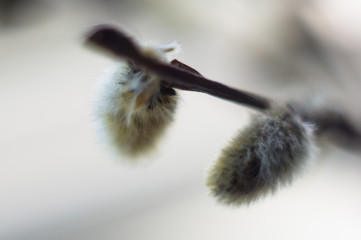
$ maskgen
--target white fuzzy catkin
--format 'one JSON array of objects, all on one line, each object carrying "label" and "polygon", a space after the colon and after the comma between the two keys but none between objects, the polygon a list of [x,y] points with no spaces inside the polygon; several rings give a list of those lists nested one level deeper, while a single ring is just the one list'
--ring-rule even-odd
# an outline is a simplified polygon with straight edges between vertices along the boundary
[{"label": "white fuzzy catkin", "polygon": [[314,151],[313,129],[313,125],[302,121],[289,107],[275,107],[266,114],[260,114],[254,117],[249,126],[241,131],[230,143],[223,151],[216,163],[210,171],[207,179],[207,183],[213,195],[222,203],[233,205],[238,205],[251,202],[268,193],[273,192],[280,186],[291,182],[297,174],[306,166]]},{"label": "white fuzzy catkin", "polygon": [[[131,61],[118,63],[108,70],[99,83],[95,113],[97,121],[97,126],[104,141],[119,153],[126,157],[137,157],[151,150],[156,144],[159,138],[173,119],[174,112],[177,104],[177,95],[175,91],[162,85],[159,77],[135,65]],[[158,47],[138,46],[144,55],[165,62],[169,62],[168,54],[177,49],[178,45],[176,43]]]}]

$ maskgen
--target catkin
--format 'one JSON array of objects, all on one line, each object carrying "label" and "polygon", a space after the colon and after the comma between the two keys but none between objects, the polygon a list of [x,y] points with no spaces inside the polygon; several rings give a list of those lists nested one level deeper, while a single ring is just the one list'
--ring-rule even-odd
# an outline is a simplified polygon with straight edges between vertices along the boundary
[{"label": "catkin", "polygon": [[288,107],[275,107],[266,114],[260,114],[254,117],[249,126],[241,131],[230,143],[223,151],[221,155],[209,172],[207,183],[213,195],[221,202],[226,204],[237,205],[245,203],[249,203],[268,193],[273,192],[280,186],[292,182],[297,173],[307,165],[308,159],[310,159],[315,148],[313,138],[313,125],[302,121],[292,109]]},{"label": "catkin", "polygon": [[[146,153],[150,151],[157,144],[158,140],[172,121],[177,104],[178,97],[174,89],[163,86],[159,77],[135,65],[130,61],[117,64],[108,70],[99,83],[95,112],[97,127],[104,142],[113,147],[116,151],[124,156],[134,158]],[[149,47],[140,47],[144,54],[162,61],[167,61],[167,55],[170,51],[169,45],[166,47],[155,48]]]}]

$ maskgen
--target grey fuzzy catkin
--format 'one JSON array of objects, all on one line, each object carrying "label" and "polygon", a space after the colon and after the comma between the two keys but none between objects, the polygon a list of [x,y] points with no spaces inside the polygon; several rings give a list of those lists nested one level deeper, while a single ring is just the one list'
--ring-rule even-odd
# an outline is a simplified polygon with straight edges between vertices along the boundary
[{"label": "grey fuzzy catkin", "polygon": [[[133,158],[138,157],[150,151],[157,144],[159,139],[172,121],[177,104],[178,97],[175,91],[162,85],[160,77],[151,73],[129,61],[116,64],[107,71],[99,83],[95,111],[96,122],[102,141],[119,153],[124,157],[129,157]],[[139,46],[140,51],[144,54],[160,61],[168,62],[168,54],[172,51],[176,50],[177,45],[168,45],[157,47]]]},{"label": "grey fuzzy catkin", "polygon": [[302,121],[289,107],[275,107],[266,114],[261,114],[254,117],[249,126],[241,131],[222,152],[222,154],[210,170],[207,180],[207,184],[210,189],[212,194],[222,203],[234,205],[238,205],[251,202],[268,193],[273,192],[280,186],[291,182],[300,170],[302,170],[314,151],[313,130],[313,125]]}]

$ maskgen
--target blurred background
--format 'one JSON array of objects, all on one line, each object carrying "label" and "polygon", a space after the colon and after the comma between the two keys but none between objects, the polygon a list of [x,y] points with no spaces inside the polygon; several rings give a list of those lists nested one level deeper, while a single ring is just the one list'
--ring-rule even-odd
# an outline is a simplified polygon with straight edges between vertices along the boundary
[{"label": "blurred background", "polygon": [[276,0],[173,1],[159,0],[64,0],[0,0],[0,9],[0,144],[0,240],[80,239],[283,239],[361,239],[361,159],[359,145],[349,141],[341,145],[329,137],[319,138],[319,153],[307,172],[290,186],[248,206],[232,207],[220,205],[210,195],[204,184],[207,170],[225,145],[248,122],[251,111],[247,108],[202,94],[181,92],[181,100],[174,122],[154,154],[147,156],[141,164],[131,164],[120,157],[111,155],[98,140],[94,127],[92,110],[95,86],[104,69],[114,61],[84,46],[84,34],[95,24],[108,23],[117,25],[141,41],[164,43],[175,40],[182,44],[183,50],[178,59],[200,71],[205,77],[282,101],[295,101],[316,110],[320,107],[341,109],[342,114],[357,128],[361,121],[360,104],[361,22],[361,2],[333,0],[296,1]]}]

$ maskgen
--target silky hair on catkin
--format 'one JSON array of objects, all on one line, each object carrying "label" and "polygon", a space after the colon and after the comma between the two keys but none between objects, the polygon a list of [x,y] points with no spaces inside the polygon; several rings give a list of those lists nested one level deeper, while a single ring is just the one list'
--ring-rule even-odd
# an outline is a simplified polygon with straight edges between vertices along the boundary
[{"label": "silky hair on catkin", "polygon": [[[103,142],[124,157],[129,157],[133,159],[151,151],[155,146],[166,129],[172,121],[177,104],[178,97],[175,90],[163,85],[159,76],[155,75],[144,68],[138,66],[130,60],[123,62],[119,62],[110,68],[99,81],[97,90],[97,98],[95,106],[95,114],[98,131]],[[177,50],[178,44],[174,43],[163,46],[156,47],[148,46],[138,46],[140,51],[145,55],[163,62],[169,62],[168,55]]]},{"label": "silky hair on catkin", "polygon": [[222,152],[221,156],[217,160],[214,166],[210,169],[206,184],[210,188],[211,194],[215,196],[219,202],[226,204],[233,205],[247,204],[267,194],[275,191],[279,187],[291,183],[298,173],[307,166],[308,160],[312,158],[315,148],[313,136],[313,125],[302,121],[298,115],[288,106],[284,107],[276,106],[266,112],[266,114],[259,114],[254,117],[249,126],[242,130],[229,144]]}]

